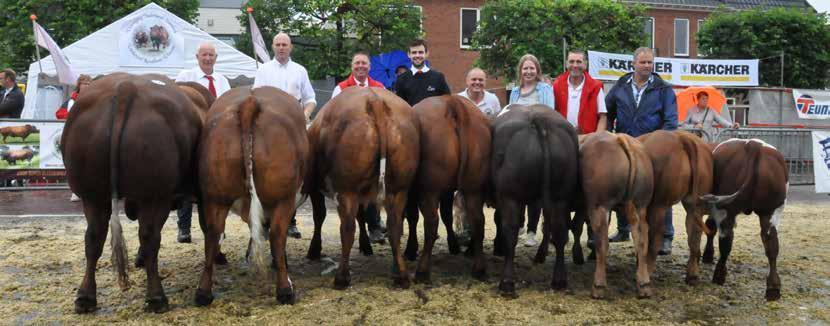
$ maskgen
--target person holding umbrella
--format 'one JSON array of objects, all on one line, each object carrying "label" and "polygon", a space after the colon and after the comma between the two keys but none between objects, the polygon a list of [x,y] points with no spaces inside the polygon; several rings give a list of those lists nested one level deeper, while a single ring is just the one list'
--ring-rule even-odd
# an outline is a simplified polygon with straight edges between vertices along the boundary
[{"label": "person holding umbrella", "polygon": [[687,112],[684,120],[681,125],[685,128],[693,128],[702,129],[704,132],[704,139],[708,142],[712,142],[715,129],[713,125],[716,122],[724,127],[740,128],[739,123],[734,123],[725,118],[717,111],[709,107],[709,97],[708,93],[704,91],[701,91],[696,94],[697,104],[691,107]]}]

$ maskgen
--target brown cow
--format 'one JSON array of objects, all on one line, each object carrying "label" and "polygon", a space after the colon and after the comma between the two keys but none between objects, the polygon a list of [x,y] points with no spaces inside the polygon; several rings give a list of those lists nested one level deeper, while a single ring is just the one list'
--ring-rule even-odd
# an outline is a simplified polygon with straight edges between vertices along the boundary
[{"label": "brown cow", "polygon": [[157,261],[162,227],[175,200],[195,194],[195,157],[201,122],[192,103],[175,86],[172,80],[159,76],[135,76],[121,73],[104,77],[93,82],[76,103],[69,115],[61,138],[62,151],[70,188],[83,199],[84,210],[88,225],[85,238],[86,250],[86,271],[75,302],[75,312],[86,313],[95,310],[97,306],[95,272],[106,238],[108,221],[112,230],[113,264],[117,271],[119,284],[124,288],[129,286],[126,271],[127,253],[118,213],[118,199],[125,198],[125,212],[129,203],[129,217],[138,219],[140,244],[145,250],[147,281],[147,309],[156,312],[167,311],[168,302],[162,288]]},{"label": "brown cow", "polygon": [[[715,223],[720,236],[718,241],[720,256],[713,277],[713,282],[720,285],[725,283],[727,271],[726,262],[731,251],[737,213],[748,214],[754,213],[759,216],[761,231],[760,235],[764,246],[769,265],[769,271],[765,296],[768,301],[780,299],[780,281],[777,269],[777,259],[779,248],[777,229],[784,209],[789,185],[787,165],[782,154],[770,145],[758,140],[731,139],[718,145],[714,151],[714,187],[713,194],[703,198],[709,205],[710,217]],[[714,254],[713,241],[714,233],[708,235],[704,260],[711,262]]]},{"label": "brown cow", "polygon": [[297,100],[281,90],[271,87],[262,87],[254,89],[233,89],[218,99],[208,114],[199,152],[199,163],[200,187],[204,201],[205,267],[195,299],[197,305],[203,306],[212,303],[213,259],[218,253],[220,236],[224,230],[226,217],[234,202],[241,201],[243,206],[251,209],[242,216],[250,226],[252,242],[250,255],[255,265],[261,269],[265,264],[264,235],[266,231],[270,242],[271,262],[277,269],[277,300],[281,303],[295,303],[293,285],[288,276],[286,255],[285,249],[288,225],[295,210],[295,196],[300,189],[310,160],[309,142],[306,133],[304,116]]},{"label": "brown cow", "polygon": [[603,298],[606,285],[606,263],[608,248],[608,214],[612,209],[626,217],[631,226],[637,265],[636,279],[639,297],[651,297],[650,279],[646,257],[648,249],[648,229],[646,211],[652,197],[654,177],[649,156],[640,142],[625,134],[613,134],[603,131],[588,135],[580,145],[580,169],[585,209],[589,215],[595,241],[596,253],[596,263],[592,293],[593,298]]},{"label": "brown cow", "polygon": [[564,260],[564,248],[567,243],[570,219],[569,212],[570,204],[577,195],[578,172],[578,147],[576,131],[562,116],[544,105],[523,106],[516,105],[493,122],[493,138],[491,156],[491,172],[497,207],[496,222],[502,235],[498,245],[504,246],[505,255],[503,276],[499,286],[502,295],[512,297],[516,296],[513,263],[523,205],[540,202],[544,212],[543,243],[537,252],[537,261],[545,256],[548,249],[546,244],[551,238],[556,250],[553,277],[551,287],[557,290],[564,290],[567,286],[567,276]]},{"label": "brown cow", "polygon": [[17,161],[28,161],[30,164],[32,160],[37,154],[35,150],[33,150],[27,146],[22,149],[16,150],[11,150],[0,153],[0,159],[7,161],[11,165],[15,165]]},{"label": "brown cow", "polygon": [[687,283],[693,284],[698,281],[689,275],[696,275],[700,255],[699,248],[700,232],[709,233],[701,217],[706,213],[706,206],[700,197],[711,192],[712,186],[712,155],[704,141],[698,137],[686,131],[671,131],[660,130],[636,137],[644,145],[652,163],[654,178],[654,194],[647,211],[649,239],[648,264],[649,274],[655,272],[657,253],[662,246],[665,214],[676,202],[681,202],[687,214],[686,221],[686,230],[689,235],[688,241],[691,251],[687,266]]},{"label": "brown cow", "polygon": [[26,138],[30,135],[39,133],[39,131],[36,127],[32,125],[27,124],[22,126],[12,126],[0,128],[0,137],[2,135],[3,143],[7,143],[7,138],[12,137],[17,137],[21,138],[21,142],[25,141]]},{"label": "brown cow", "polygon": [[[417,175],[410,191],[416,193],[417,204],[425,220],[425,241],[416,272],[416,281],[429,283],[432,250],[437,237],[439,220],[438,213],[440,197],[448,197],[451,201],[454,190],[459,190],[464,196],[465,214],[472,228],[472,235],[470,251],[474,255],[473,276],[482,280],[485,276],[486,266],[483,255],[484,221],[483,209],[484,199],[484,189],[489,176],[489,159],[491,147],[491,133],[488,119],[471,101],[456,95],[447,95],[428,98],[413,106],[421,126],[429,126],[420,129],[421,152]],[[452,214],[442,214],[450,243],[455,246],[455,253],[459,252],[457,240],[453,231]],[[416,232],[412,222],[417,225],[418,216],[417,211],[407,216],[410,221],[410,240],[408,248]],[[447,205],[442,209],[451,209],[451,202]]]},{"label": "brown cow", "polygon": [[309,137],[314,154],[312,167],[303,187],[303,193],[311,196],[315,228],[308,255],[310,259],[320,258],[321,244],[320,232],[325,216],[324,192],[337,194],[338,210],[341,221],[341,261],[334,282],[336,288],[343,289],[349,286],[351,280],[349,262],[350,252],[354,241],[355,218],[362,219],[357,210],[376,200],[384,202],[387,215],[387,229],[393,255],[393,278],[396,285],[405,288],[409,287],[410,281],[400,247],[402,231],[402,214],[410,185],[416,175],[419,158],[419,126],[417,117],[411,107],[394,94],[383,89],[350,87],[327,103],[321,110],[309,130]]}]

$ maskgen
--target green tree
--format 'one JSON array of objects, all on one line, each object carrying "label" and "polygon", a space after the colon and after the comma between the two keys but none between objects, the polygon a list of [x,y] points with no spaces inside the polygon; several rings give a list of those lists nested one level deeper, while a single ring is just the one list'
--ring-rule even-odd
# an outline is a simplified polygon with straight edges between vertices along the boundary
[{"label": "green tree", "polygon": [[514,80],[516,75],[515,67],[521,56],[528,53],[533,54],[539,59],[544,73],[554,76],[563,71],[563,39],[566,39],[569,48],[625,53],[630,53],[645,42],[643,7],[635,5],[623,5],[618,2],[609,0],[504,0],[500,1],[488,1],[481,9],[479,26],[474,36],[474,46],[481,54],[478,64],[491,74],[504,77],[508,80]]},{"label": "green tree", "polygon": [[[154,2],[188,22],[194,22],[198,14],[199,0],[119,0],[113,1],[79,0],[70,1],[62,0],[17,0],[15,1],[0,1],[0,15],[4,18],[0,24],[3,34],[0,38],[0,65],[11,68],[18,72],[25,72],[36,59],[32,26],[29,16],[33,14],[37,15],[39,24],[43,26],[60,46],[64,47],[150,3]],[[45,57],[50,54],[44,50],[40,54]]]},{"label": "green tree", "polygon": [[700,52],[713,58],[740,59],[763,58],[759,64],[760,84],[766,86],[780,86],[780,53],[784,51],[784,86],[798,88],[823,88],[827,86],[830,68],[830,27],[827,15],[790,9],[779,8],[766,11],[754,10],[738,12],[717,12],[707,18],[698,34]]},{"label": "green tree", "polygon": [[[273,56],[270,46],[272,37],[281,31],[291,34],[294,48],[291,56],[306,67],[311,79],[321,79],[331,76],[339,80],[349,76],[351,54],[359,50],[368,52],[373,55],[396,49],[403,49],[414,39],[421,36],[420,25],[420,13],[410,0],[287,0],[283,1],[251,0],[247,4],[254,9],[253,15],[268,47],[269,53]],[[241,8],[242,14],[238,17],[245,30],[236,46],[241,51],[253,57],[249,24],[245,8]]]}]

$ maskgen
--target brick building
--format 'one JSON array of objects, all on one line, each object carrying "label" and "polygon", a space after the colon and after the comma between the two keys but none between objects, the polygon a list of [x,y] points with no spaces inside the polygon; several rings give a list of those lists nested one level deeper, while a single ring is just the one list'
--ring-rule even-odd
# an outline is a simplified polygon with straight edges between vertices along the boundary
[{"label": "brick building", "polygon": [[[641,4],[647,7],[646,16],[651,18],[645,24],[644,29],[651,37],[647,45],[655,48],[657,55],[663,57],[673,57],[694,58],[698,57],[696,34],[701,24],[709,15],[720,7],[730,10],[744,10],[756,8],[790,7],[806,9],[812,8],[806,0],[617,0],[627,4]],[[453,92],[464,90],[464,74],[478,57],[478,52],[470,50],[466,45],[475,29],[479,18],[479,8],[486,2],[482,0],[458,0],[454,1],[434,0],[414,0],[415,4],[421,8],[423,17],[423,29],[430,47],[430,61],[435,68],[445,74]],[[502,83],[491,79],[487,87],[500,87]]]}]

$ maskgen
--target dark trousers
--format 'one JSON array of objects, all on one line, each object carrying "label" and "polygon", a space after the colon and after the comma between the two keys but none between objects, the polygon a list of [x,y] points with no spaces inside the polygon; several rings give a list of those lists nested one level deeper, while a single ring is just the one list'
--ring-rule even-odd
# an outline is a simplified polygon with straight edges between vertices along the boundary
[{"label": "dark trousers", "polygon": [[364,211],[363,217],[367,225],[367,227],[370,232],[377,229],[381,228],[381,220],[379,210],[375,203],[371,203],[367,205]]},{"label": "dark trousers", "polygon": [[193,203],[189,201],[185,201],[177,210],[178,221],[177,221],[179,232],[186,234],[190,234],[191,223],[192,217],[192,205]]},{"label": "dark trousers", "polygon": [[[672,219],[672,210],[670,207],[666,212],[664,219],[665,226],[664,233],[664,238],[669,239],[673,239],[674,233],[674,229]],[[617,221],[618,219],[618,232],[630,233],[630,226],[626,219],[618,215]]]}]

